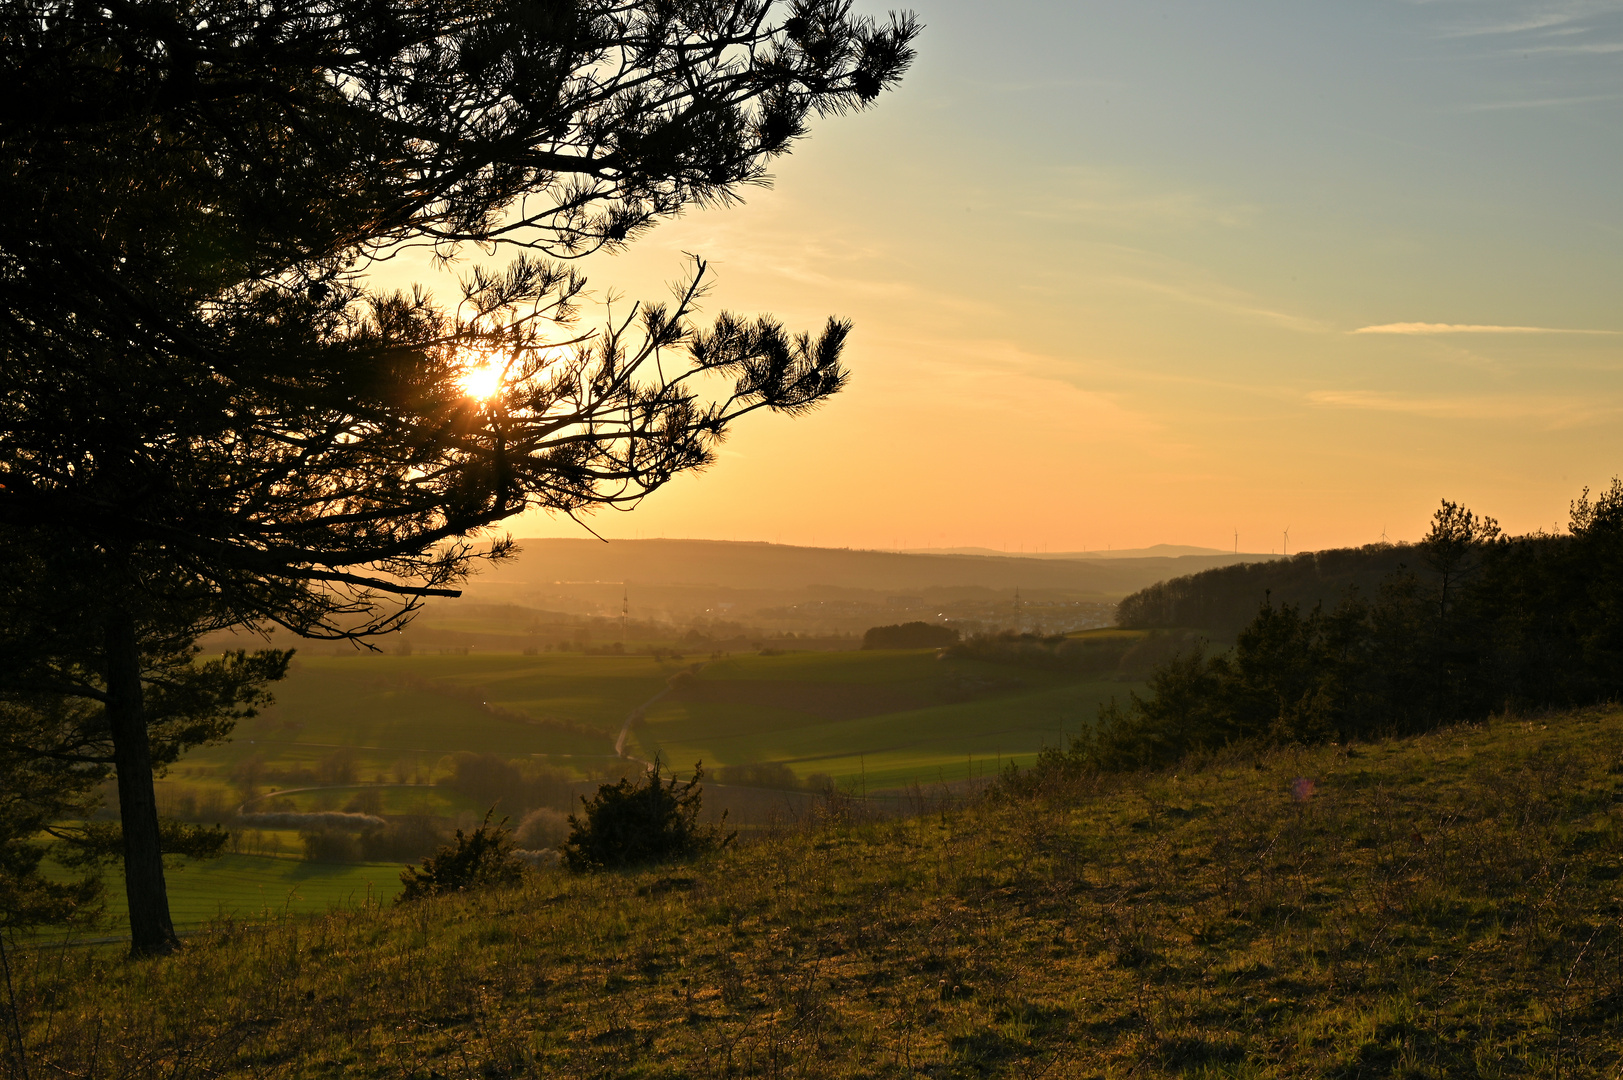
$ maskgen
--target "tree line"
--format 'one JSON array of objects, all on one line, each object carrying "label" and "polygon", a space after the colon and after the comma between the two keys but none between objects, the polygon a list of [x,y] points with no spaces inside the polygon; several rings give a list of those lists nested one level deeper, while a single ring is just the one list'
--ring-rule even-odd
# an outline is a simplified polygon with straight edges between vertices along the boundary
[{"label": "tree line", "polygon": [[1353,588],[1373,596],[1390,575],[1417,562],[1411,545],[1374,544],[1361,547],[1309,552],[1267,561],[1240,563],[1157,582],[1123,598],[1117,606],[1116,625],[1128,629],[1200,629],[1216,640],[1230,642],[1255,617],[1258,601],[1267,592],[1276,602],[1310,607],[1321,602],[1333,603]]},{"label": "tree line", "polygon": [[[1334,604],[1283,602],[1272,595],[1268,573],[1242,576],[1218,570],[1183,581],[1175,591],[1196,610],[1222,614],[1231,603],[1236,579],[1259,585],[1251,616],[1228,651],[1186,650],[1154,671],[1146,695],[1102,707],[1099,724],[1066,752],[1072,765],[1114,770],[1165,765],[1183,756],[1239,743],[1275,744],[1362,740],[1421,732],[1449,723],[1481,719],[1504,710],[1561,707],[1616,700],[1623,695],[1623,483],[1615,481],[1593,500],[1587,490],[1572,503],[1569,528],[1562,534],[1504,535],[1495,520],[1444,500],[1423,541],[1379,556],[1400,558],[1371,591],[1350,583]],[[1291,587],[1299,585],[1304,559],[1262,565]],[[1363,574],[1372,561],[1365,550],[1339,560],[1330,552],[1315,565],[1350,566]],[[1202,579],[1214,582],[1213,598],[1201,597]],[[1125,613],[1128,619],[1144,617],[1142,603]]]}]

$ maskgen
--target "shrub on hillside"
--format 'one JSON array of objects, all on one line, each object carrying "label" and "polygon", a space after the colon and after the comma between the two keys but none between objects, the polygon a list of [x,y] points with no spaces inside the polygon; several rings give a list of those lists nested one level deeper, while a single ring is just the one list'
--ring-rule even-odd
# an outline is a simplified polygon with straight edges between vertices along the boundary
[{"label": "shrub on hillside", "polygon": [[861,649],[868,650],[940,648],[956,644],[959,639],[959,632],[953,628],[917,621],[902,624],[874,627],[865,632]]},{"label": "shrub on hillside", "polygon": [[452,842],[424,861],[420,867],[408,867],[399,875],[404,888],[396,902],[404,902],[458,891],[518,884],[525,872],[525,864],[514,855],[515,843],[504,819],[492,825],[490,810],[479,828],[468,834],[458,829]]},{"label": "shrub on hillside", "polygon": [[729,845],[737,833],[724,833],[725,812],[721,824],[700,824],[702,764],[696,765],[692,779],[679,786],[676,776],[662,781],[658,760],[637,782],[623,777],[616,785],[603,784],[591,800],[582,795],[582,812],[570,816],[571,833],[561,849],[566,866],[575,871],[598,870],[689,857]]}]

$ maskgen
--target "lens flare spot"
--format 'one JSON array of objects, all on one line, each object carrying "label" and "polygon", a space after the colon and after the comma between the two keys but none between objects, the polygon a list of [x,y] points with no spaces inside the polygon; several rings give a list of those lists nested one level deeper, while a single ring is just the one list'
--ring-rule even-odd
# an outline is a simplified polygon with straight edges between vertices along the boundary
[{"label": "lens flare spot", "polygon": [[495,396],[502,388],[504,372],[498,365],[486,361],[466,367],[457,378],[457,386],[466,396],[479,400],[487,400]]}]

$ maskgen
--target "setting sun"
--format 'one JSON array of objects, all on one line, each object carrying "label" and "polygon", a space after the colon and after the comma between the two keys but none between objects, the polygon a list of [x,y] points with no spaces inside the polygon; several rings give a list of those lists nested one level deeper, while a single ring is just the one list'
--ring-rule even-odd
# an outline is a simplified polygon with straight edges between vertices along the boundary
[{"label": "setting sun", "polygon": [[504,375],[504,369],[488,360],[477,365],[466,368],[457,378],[457,384],[465,395],[480,400],[486,400],[496,395],[501,388]]}]

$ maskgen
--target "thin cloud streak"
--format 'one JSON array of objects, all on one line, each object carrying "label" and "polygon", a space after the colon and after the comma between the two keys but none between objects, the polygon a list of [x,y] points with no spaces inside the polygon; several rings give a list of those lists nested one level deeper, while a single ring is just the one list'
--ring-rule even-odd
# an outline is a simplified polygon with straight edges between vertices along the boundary
[{"label": "thin cloud streak", "polygon": [[1445,397],[1415,397],[1380,391],[1344,390],[1321,390],[1307,393],[1307,401],[1316,406],[1358,409],[1419,416],[1433,419],[1505,422],[1509,421],[1532,422],[1548,429],[1574,428],[1611,421],[1623,412],[1622,406],[1589,398],[1519,395],[1480,395]]},{"label": "thin cloud streak", "polygon": [[[1239,318],[1260,321],[1307,333],[1324,333],[1328,328],[1316,320],[1263,307],[1236,296],[1215,295],[1211,292],[1180,286],[1168,281],[1160,281],[1125,275],[1114,275],[1098,279],[1103,283],[1128,287],[1153,294],[1171,297],[1190,305],[1218,311]],[[1224,290],[1236,294],[1238,290]]]},{"label": "thin cloud streak", "polygon": [[1434,335],[1445,334],[1554,334],[1616,336],[1622,331],[1608,330],[1469,324],[1405,322],[1366,326],[1348,332],[1353,334]]},{"label": "thin cloud streak", "polygon": [[1597,94],[1589,95],[1477,103],[1460,107],[1459,112],[1476,113],[1515,110],[1555,108],[1577,105],[1593,104],[1623,100],[1623,94]]},{"label": "thin cloud streak", "polygon": [[1614,0],[1598,2],[1560,3],[1546,6],[1545,10],[1518,18],[1454,29],[1443,34],[1443,38],[1465,38],[1542,33],[1546,36],[1587,32],[1589,28],[1583,25],[1616,13],[1623,7]]},{"label": "thin cloud streak", "polygon": [[1609,41],[1570,45],[1547,45],[1531,46],[1516,50],[1507,51],[1504,56],[1529,55],[1573,56],[1586,55],[1612,55],[1623,51],[1623,42]]}]

